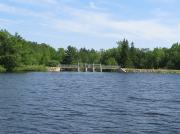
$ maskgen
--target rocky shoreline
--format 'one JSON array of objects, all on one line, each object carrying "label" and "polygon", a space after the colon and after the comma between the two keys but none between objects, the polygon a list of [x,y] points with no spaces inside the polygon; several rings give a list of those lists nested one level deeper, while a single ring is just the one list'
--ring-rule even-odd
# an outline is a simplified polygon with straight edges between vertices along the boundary
[{"label": "rocky shoreline", "polygon": [[123,68],[125,69],[127,73],[169,73],[173,74],[171,73],[176,74],[180,74],[180,70],[165,69],[139,69],[127,68]]},{"label": "rocky shoreline", "polygon": [[[127,72],[125,73],[162,73],[167,74],[165,73],[169,74],[167,73],[176,74],[180,74],[180,70],[165,69],[141,69],[127,68],[121,68]],[[51,72],[60,72],[60,68],[58,67],[48,67],[48,71]]]}]

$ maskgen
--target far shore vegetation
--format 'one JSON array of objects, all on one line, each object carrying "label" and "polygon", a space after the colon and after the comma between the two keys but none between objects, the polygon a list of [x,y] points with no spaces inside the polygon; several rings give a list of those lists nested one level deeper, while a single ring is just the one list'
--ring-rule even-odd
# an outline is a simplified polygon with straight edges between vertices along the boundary
[{"label": "far shore vegetation", "polygon": [[15,67],[13,71],[16,72],[35,72],[33,71],[40,72],[44,72],[48,71],[48,68],[46,66],[42,65],[27,65],[25,66]]},{"label": "far shore vegetation", "polygon": [[5,72],[6,72],[6,69],[4,67],[0,66],[0,73]]},{"label": "far shore vegetation", "polygon": [[129,42],[129,41],[125,39],[117,42],[117,47],[105,50],[103,49],[99,51],[93,49],[89,49],[85,48],[77,49],[76,47],[70,46],[66,48],[62,48],[56,49],[45,43],[39,44],[35,42],[28,41],[24,39],[18,34],[12,35],[8,31],[4,30],[0,30],[0,72],[13,72],[36,71],[47,71],[47,67],[55,67],[61,64],[76,64],[79,62],[81,63],[98,64],[100,63],[106,65],[119,65],[124,68],[128,68],[129,72],[134,72],[139,70],[139,72],[147,70],[156,70],[156,72],[165,73],[180,73],[180,43],[174,43],[171,48],[156,48],[152,50],[147,48],[141,49],[135,47],[133,42]]}]

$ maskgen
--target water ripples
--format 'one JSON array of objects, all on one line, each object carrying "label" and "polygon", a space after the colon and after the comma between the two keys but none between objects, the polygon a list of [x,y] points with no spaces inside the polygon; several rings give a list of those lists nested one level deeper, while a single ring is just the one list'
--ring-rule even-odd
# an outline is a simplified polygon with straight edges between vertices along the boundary
[{"label": "water ripples", "polygon": [[50,134],[67,134],[71,133],[86,134],[90,134],[94,133],[101,134],[125,133],[132,134],[150,134],[154,133],[161,134],[165,134],[180,133],[180,89],[180,75],[167,75],[144,73],[146,74],[129,74],[107,73],[27,73],[23,74],[0,74],[0,133],[4,134],[15,133],[19,134],[20,133],[32,134],[37,133]]}]

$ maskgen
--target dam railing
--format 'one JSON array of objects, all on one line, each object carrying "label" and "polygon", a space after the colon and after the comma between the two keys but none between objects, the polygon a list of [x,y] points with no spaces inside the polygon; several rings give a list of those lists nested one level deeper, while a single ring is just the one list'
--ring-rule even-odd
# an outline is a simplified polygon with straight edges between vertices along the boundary
[{"label": "dam railing", "polygon": [[79,63],[74,65],[60,64],[59,66],[59,70],[62,71],[70,71],[85,72],[99,72],[108,71],[112,71],[127,72],[122,68],[120,67],[122,66],[114,65],[110,65],[94,64],[85,64],[87,63],[83,64],[79,64]]}]

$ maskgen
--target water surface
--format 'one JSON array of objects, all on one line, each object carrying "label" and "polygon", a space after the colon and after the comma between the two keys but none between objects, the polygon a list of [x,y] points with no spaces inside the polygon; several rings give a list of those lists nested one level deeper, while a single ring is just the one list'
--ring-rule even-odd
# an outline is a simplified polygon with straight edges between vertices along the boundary
[{"label": "water surface", "polygon": [[103,73],[23,73],[15,74],[0,74],[0,134],[70,134],[90,134],[94,133],[101,134],[118,134],[122,133],[133,134],[176,134],[180,133],[180,75],[160,74],[152,74],[148,73],[140,74]]}]

